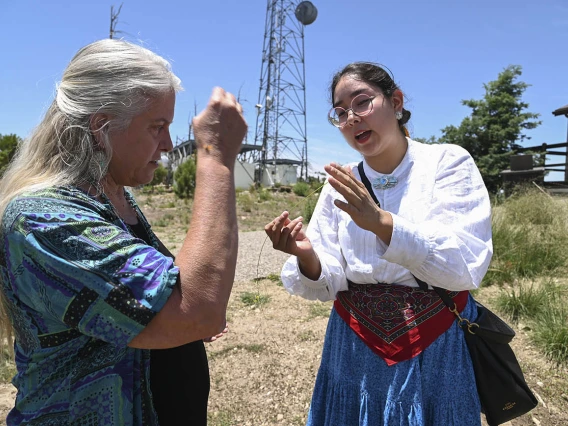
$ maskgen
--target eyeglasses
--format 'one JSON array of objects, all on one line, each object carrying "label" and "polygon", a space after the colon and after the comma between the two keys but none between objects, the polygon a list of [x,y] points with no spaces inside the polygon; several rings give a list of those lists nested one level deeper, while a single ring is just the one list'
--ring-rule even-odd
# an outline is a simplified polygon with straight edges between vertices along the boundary
[{"label": "eyeglasses", "polygon": [[373,109],[373,99],[377,96],[370,96],[366,94],[360,94],[353,98],[351,104],[351,108],[345,109],[341,107],[336,107],[331,109],[328,114],[328,120],[334,127],[343,128],[347,123],[349,115],[348,112],[351,111],[355,115],[360,117],[365,116],[371,113]]}]

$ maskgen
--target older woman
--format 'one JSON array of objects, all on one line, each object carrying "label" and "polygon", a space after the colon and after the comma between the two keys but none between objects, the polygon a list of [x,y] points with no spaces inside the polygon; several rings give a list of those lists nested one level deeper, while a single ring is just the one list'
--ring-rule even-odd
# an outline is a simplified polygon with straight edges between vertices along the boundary
[{"label": "older woman", "polygon": [[[161,154],[172,149],[169,127],[174,117],[175,94],[182,87],[165,60],[144,48],[119,40],[102,40],[82,48],[67,66],[53,102],[41,123],[23,144],[0,183],[1,245],[0,250],[1,296],[6,312],[2,326],[14,332],[17,373],[13,381],[18,391],[14,409],[7,416],[7,424],[147,425],[164,424],[205,424],[209,379],[202,339],[221,333],[225,326],[225,312],[233,281],[237,252],[237,234],[233,166],[246,130],[241,107],[233,96],[216,87],[206,108],[193,122],[198,144],[197,181],[191,226],[175,261],[155,236],[131,194],[125,188],[150,182]],[[160,375],[150,375],[151,349],[176,348],[170,358],[166,352],[156,352],[163,364],[152,359],[152,367],[160,368]],[[196,401],[189,401],[182,386],[200,386]],[[184,364],[163,365],[165,359]],[[169,384],[173,392],[164,393]],[[173,418],[169,410],[177,409]]]}]

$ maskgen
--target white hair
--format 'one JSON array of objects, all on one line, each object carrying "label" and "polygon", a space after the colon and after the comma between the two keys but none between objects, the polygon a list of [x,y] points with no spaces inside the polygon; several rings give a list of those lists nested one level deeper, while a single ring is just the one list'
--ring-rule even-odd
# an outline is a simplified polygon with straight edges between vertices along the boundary
[{"label": "white hair", "polygon": [[[132,118],[139,114],[155,100],[165,95],[183,90],[180,79],[172,72],[169,62],[145,48],[122,40],[104,39],[88,45],[79,50],[65,70],[61,82],[57,85],[56,96],[42,120],[29,137],[22,142],[0,181],[0,219],[11,200],[24,192],[59,185],[79,185],[85,183],[98,184],[106,173],[112,154],[108,134],[110,129],[127,128]],[[97,113],[105,114],[110,119],[97,133],[100,137],[95,141],[91,119]],[[3,291],[0,291],[0,327],[10,335],[11,325],[6,316]]]}]

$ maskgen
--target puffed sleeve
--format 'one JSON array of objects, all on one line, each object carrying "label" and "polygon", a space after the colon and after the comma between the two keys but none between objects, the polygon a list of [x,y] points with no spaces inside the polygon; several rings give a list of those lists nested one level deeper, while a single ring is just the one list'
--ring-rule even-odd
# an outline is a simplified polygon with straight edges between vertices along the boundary
[{"label": "puffed sleeve", "polygon": [[100,215],[95,211],[84,211],[80,213],[59,212],[43,213],[23,210],[18,216],[11,227],[6,230],[4,244],[6,268],[14,297],[24,306],[26,311],[39,313],[45,323],[37,326],[53,332],[69,329],[120,346],[125,346],[145,327],[164,305],[175,286],[179,273],[171,258],[165,256]]},{"label": "puffed sleeve", "polygon": [[466,150],[456,145],[445,145],[437,170],[432,203],[428,217],[423,223],[415,224],[393,213],[394,229],[390,245],[383,255],[383,259],[396,263],[410,270],[415,276],[431,285],[453,290],[468,290],[478,288],[488,268],[492,255],[491,212],[489,196],[475,162]]},{"label": "puffed sleeve", "polygon": [[292,294],[300,296],[309,300],[316,300],[325,301],[334,300],[337,292],[347,290],[347,282],[345,274],[345,261],[340,248],[338,237],[338,219],[335,213],[337,209],[333,203],[334,199],[332,192],[333,188],[327,183],[322,190],[307,229],[306,234],[315,250],[321,264],[322,272],[318,280],[313,281],[303,275],[298,266],[297,258],[293,256],[289,258],[283,267],[281,276],[285,289]]}]

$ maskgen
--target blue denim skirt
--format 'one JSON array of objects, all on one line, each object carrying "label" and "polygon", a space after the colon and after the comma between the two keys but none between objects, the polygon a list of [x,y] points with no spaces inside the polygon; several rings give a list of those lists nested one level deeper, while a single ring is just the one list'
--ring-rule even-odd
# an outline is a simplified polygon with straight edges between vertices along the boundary
[{"label": "blue denim skirt", "polygon": [[[307,422],[309,426],[481,426],[480,407],[471,361],[462,331],[456,322],[420,354],[413,358],[388,367],[385,361],[367,347],[345,323],[333,309],[328,323],[321,363],[318,373]],[[476,317],[475,304],[471,295],[461,317],[471,319]]]}]

